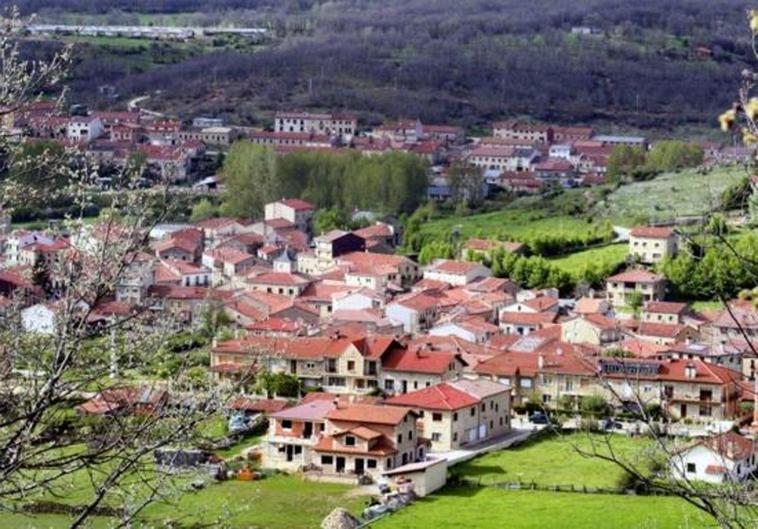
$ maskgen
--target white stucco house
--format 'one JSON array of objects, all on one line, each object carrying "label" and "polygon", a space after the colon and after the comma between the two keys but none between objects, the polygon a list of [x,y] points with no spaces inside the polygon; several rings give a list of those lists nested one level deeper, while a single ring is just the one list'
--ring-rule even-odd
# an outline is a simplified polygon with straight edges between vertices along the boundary
[{"label": "white stucco house", "polygon": [[677,452],[671,459],[669,463],[669,470],[674,478],[713,483],[722,483],[747,479],[756,469],[756,461],[754,441],[732,431],[727,432],[701,440],[697,443]]}]

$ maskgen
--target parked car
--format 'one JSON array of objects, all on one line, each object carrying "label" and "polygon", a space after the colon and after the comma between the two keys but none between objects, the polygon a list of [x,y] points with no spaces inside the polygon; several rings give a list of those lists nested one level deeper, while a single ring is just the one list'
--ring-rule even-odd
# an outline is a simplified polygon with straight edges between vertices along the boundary
[{"label": "parked car", "polygon": [[537,411],[532,414],[529,418],[529,422],[536,424],[542,424],[546,425],[550,423],[549,417],[545,412]]},{"label": "parked car", "polygon": [[607,418],[602,421],[602,428],[607,431],[614,430],[623,430],[623,424],[611,418]]}]

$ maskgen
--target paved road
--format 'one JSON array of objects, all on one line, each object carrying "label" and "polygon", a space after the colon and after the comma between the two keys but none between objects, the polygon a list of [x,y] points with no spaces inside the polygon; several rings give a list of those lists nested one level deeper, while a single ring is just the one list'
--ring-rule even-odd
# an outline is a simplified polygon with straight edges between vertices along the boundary
[{"label": "paved road", "polygon": [[447,459],[448,467],[471,459],[485,453],[510,447],[523,441],[538,430],[514,429],[505,434],[496,438],[488,440],[484,442],[465,449],[460,449],[447,452],[431,452],[429,455],[433,457],[441,457]]},{"label": "paved road", "polygon": [[130,112],[139,111],[145,114],[151,115],[157,117],[161,117],[165,116],[161,113],[142,108],[139,105],[140,103],[149,99],[151,97],[148,95],[145,95],[134,98],[128,102],[127,107]]}]

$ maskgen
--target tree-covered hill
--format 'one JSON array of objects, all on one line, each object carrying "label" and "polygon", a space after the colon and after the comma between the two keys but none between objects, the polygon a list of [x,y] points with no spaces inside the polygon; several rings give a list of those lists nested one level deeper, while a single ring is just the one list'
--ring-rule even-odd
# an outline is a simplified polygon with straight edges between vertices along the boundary
[{"label": "tree-covered hill", "polygon": [[[197,55],[134,75],[113,73],[107,81],[117,85],[124,98],[161,89],[160,106],[185,113],[201,111],[237,116],[264,115],[279,108],[352,109],[368,122],[400,116],[418,116],[430,122],[453,121],[472,127],[498,118],[525,115],[561,122],[611,122],[640,128],[702,125],[728,105],[751,49],[744,16],[749,3],[742,0],[553,0],[343,0],[321,1],[219,0],[209,3],[196,0],[22,0],[22,8],[42,13],[83,12],[109,20],[145,20],[145,13],[191,13],[197,23],[265,24],[276,38],[268,47],[253,53],[239,47]],[[82,98],[92,93],[103,79],[83,74],[73,82]],[[593,34],[582,35],[571,31],[579,26],[593,29]]]}]

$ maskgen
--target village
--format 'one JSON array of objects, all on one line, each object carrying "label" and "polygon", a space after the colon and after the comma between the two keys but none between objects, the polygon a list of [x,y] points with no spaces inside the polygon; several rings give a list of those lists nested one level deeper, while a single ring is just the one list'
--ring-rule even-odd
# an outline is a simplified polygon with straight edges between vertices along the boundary
[{"label": "village", "polygon": [[[623,234],[627,258],[623,269],[603,279],[603,287],[572,296],[553,288],[531,288],[495,274],[489,264],[494,254],[524,255],[530,251],[523,242],[473,236],[462,241],[457,255],[420,264],[415,255],[397,254],[404,235],[395,215],[374,216],[363,228],[315,233],[316,205],[296,196],[266,203],[263,218],[211,217],[198,222],[163,222],[152,227],[145,245],[129,262],[109,301],[91,309],[93,327],[141,312],[178,321],[182,329],[197,329],[210,309],[223,314],[228,332],[211,340],[207,370],[216,385],[230,386],[269,373],[283,376],[297,385],[294,395],[242,391],[221,410],[232,428],[265,427],[265,431],[242,454],[257,467],[302,475],[308,480],[368,487],[375,496],[392,491],[391,501],[368,508],[367,518],[386,516],[410,495],[424,497],[443,488],[456,465],[488,453],[506,451],[557,426],[574,431],[592,422],[592,429],[626,437],[646,435],[654,422],[689,447],[670,459],[666,472],[684,479],[720,483],[751,479],[756,467],[753,433],[758,426],[756,380],[758,317],[754,292],[728,301],[726,306],[701,309],[671,298],[667,280],[657,266],[681,252],[685,242],[677,225],[636,225]],[[414,154],[429,162],[428,200],[447,201],[454,193],[446,168],[459,161],[479,171],[481,192],[539,193],[548,188],[591,187],[605,182],[610,154],[619,145],[648,150],[650,141],[642,136],[603,135],[589,127],[565,127],[515,121],[492,123],[492,136],[467,138],[463,128],[406,120],[363,131],[354,115],[277,112],[272,131],[230,126],[212,118],[198,117],[188,124],[143,112],[86,111],[64,114],[45,102],[6,117],[4,128],[22,142],[54,141],[120,168],[140,154],[156,179],[199,193],[223,193],[225,180],[213,161],[239,139],[270,147],[280,154],[301,151],[356,151],[366,156],[398,151]],[[20,229],[4,214],[1,234],[0,309],[19,302],[22,333],[55,335],[60,306],[35,281],[35,269],[65,260],[70,248],[96,246],[104,233],[97,221],[87,228],[87,240],[72,240],[61,229]],[[77,407],[78,413],[102,416],[132,413],[136,407],[158,410],[172,400],[170,380],[132,380],[95,395]],[[704,166],[740,162],[754,155],[753,148],[703,144]],[[112,183],[104,176],[97,183],[106,191]]]}]

